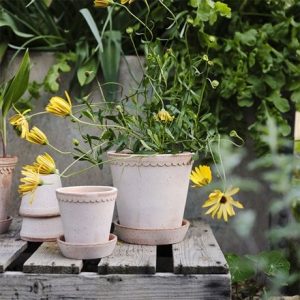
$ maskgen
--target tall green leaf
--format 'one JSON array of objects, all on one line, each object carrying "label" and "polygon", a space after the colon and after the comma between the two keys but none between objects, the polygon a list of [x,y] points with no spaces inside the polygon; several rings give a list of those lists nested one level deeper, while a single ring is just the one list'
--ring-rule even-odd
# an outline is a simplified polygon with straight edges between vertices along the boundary
[{"label": "tall green leaf", "polygon": [[6,87],[3,94],[2,112],[2,116],[5,117],[12,106],[13,105],[18,101],[25,92],[28,86],[30,69],[30,60],[28,50],[27,50],[24,55],[21,63],[18,70],[10,82]]}]

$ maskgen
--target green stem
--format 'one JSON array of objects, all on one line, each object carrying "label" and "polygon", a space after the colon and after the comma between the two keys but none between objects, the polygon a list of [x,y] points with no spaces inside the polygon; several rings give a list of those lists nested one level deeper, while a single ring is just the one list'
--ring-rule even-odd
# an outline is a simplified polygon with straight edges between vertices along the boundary
[{"label": "green stem", "polygon": [[6,154],[7,140],[6,123],[6,118],[2,116],[1,123],[1,133],[2,147],[3,157],[6,157],[7,153]]},{"label": "green stem", "polygon": [[52,145],[48,143],[47,145],[54,150],[61,154],[65,155],[72,154],[72,152],[67,152],[59,150],[59,149]]}]

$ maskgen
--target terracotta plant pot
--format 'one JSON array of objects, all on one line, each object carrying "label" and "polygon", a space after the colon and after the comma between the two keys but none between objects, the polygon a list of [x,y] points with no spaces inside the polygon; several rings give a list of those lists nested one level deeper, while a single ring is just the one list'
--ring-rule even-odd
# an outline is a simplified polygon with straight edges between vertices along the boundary
[{"label": "terracotta plant pot", "polygon": [[10,200],[11,190],[13,171],[17,162],[17,157],[4,157],[6,158],[1,157],[0,160],[0,233],[3,233],[8,230],[8,228],[11,222],[11,218],[9,218],[8,213],[8,207]]},{"label": "terracotta plant pot", "polygon": [[57,189],[56,193],[59,204],[62,219],[65,243],[77,244],[85,244],[108,243],[115,201],[117,194],[117,188],[106,186],[74,186],[72,187],[65,187]]},{"label": "terracotta plant pot", "polygon": [[60,215],[58,202],[56,196],[56,189],[61,187],[61,180],[59,175],[55,174],[48,175],[39,175],[45,184],[37,188],[33,194],[30,193],[23,196],[21,202],[19,213],[21,216],[34,217],[47,217],[58,216]]},{"label": "terracotta plant pot", "polygon": [[146,156],[122,153],[108,152],[108,157],[110,161],[114,186],[118,188],[118,195],[116,203],[119,221],[120,225],[134,229],[169,229],[180,228],[182,225],[189,183],[189,177],[193,162],[192,157],[193,153],[167,154]]},{"label": "terracotta plant pot", "polygon": [[59,236],[63,234],[62,224],[60,215],[55,217],[40,217],[42,218],[34,217],[24,217],[22,223],[20,234],[21,239],[23,240],[35,242],[55,241]]}]

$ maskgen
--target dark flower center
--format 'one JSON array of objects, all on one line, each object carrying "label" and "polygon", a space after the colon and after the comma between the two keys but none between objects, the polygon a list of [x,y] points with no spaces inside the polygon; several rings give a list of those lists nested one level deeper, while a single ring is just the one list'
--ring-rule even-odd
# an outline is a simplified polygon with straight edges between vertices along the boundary
[{"label": "dark flower center", "polygon": [[226,197],[224,196],[223,195],[220,201],[221,204],[225,204],[227,201]]}]

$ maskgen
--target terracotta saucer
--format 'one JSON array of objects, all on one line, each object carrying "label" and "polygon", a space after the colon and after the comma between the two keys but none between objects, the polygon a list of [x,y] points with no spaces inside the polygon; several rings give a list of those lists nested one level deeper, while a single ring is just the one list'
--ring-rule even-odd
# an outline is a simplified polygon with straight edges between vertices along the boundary
[{"label": "terracotta saucer", "polygon": [[11,223],[13,219],[11,216],[8,216],[7,219],[3,220],[0,220],[0,234],[7,232]]},{"label": "terracotta saucer", "polygon": [[69,243],[65,241],[64,236],[61,236],[57,239],[58,245],[62,253],[66,257],[76,259],[95,259],[105,257],[110,255],[113,251],[117,242],[117,236],[113,234],[110,234],[109,241],[105,243],[87,244],[77,244]]},{"label": "terracotta saucer", "polygon": [[119,238],[119,239],[124,241],[128,243],[144,245],[161,245],[172,244],[177,243],[183,240],[185,236],[190,225],[189,221],[184,219],[182,222],[182,226],[177,228],[167,229],[139,229],[131,228],[118,224],[120,223],[114,222],[115,228],[114,232]]}]

